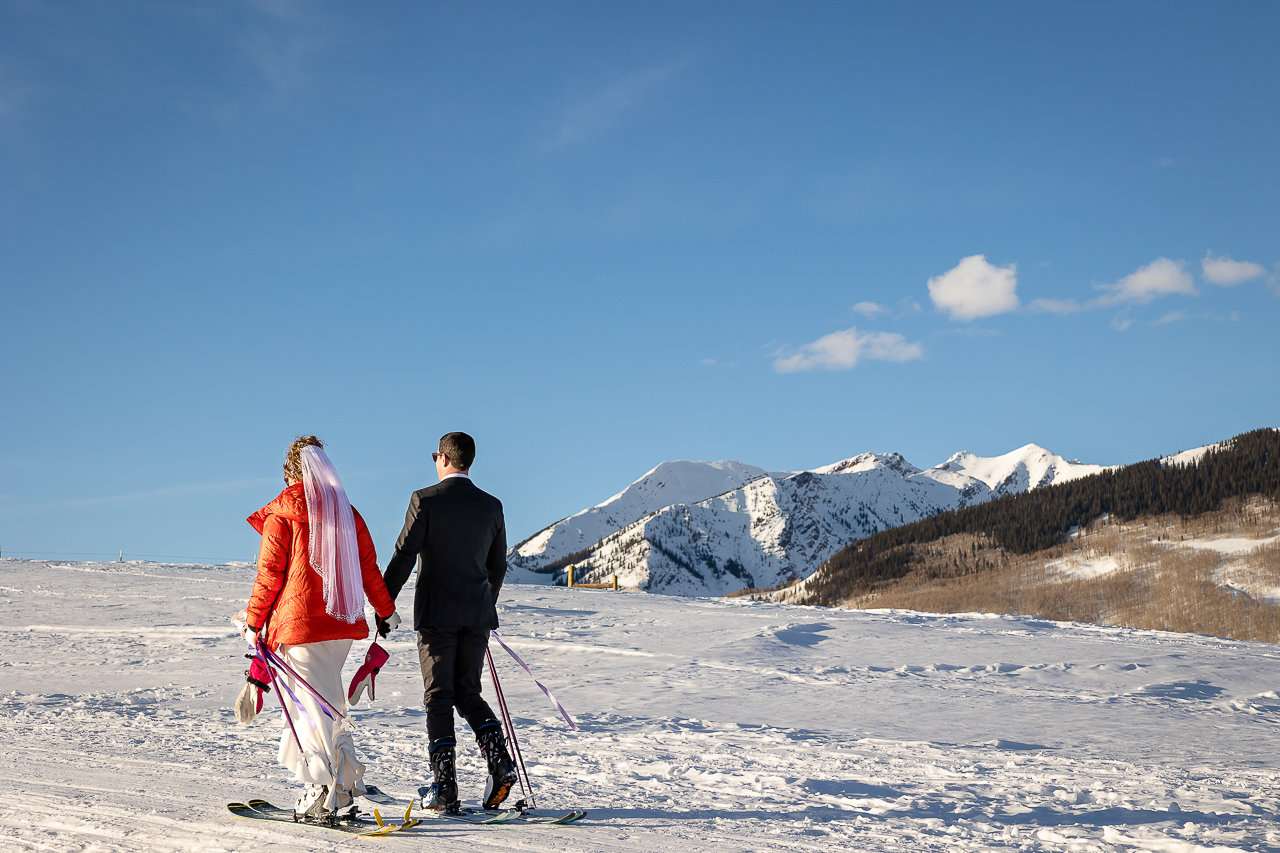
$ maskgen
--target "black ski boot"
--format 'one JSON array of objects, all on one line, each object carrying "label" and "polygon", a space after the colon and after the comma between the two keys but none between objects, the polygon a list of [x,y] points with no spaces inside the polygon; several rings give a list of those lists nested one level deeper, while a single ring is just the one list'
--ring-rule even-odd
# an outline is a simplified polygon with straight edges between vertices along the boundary
[{"label": "black ski boot", "polygon": [[483,726],[477,736],[477,741],[487,763],[489,775],[487,779],[482,802],[484,809],[497,809],[508,796],[513,785],[519,780],[514,764],[506,746],[501,728],[496,722],[491,725]]},{"label": "black ski boot", "polygon": [[459,814],[460,810],[456,777],[455,746],[456,742],[452,739],[443,739],[432,745],[430,752],[430,762],[435,780],[432,786],[433,794],[429,802],[424,803],[425,808],[442,811],[448,814]]}]

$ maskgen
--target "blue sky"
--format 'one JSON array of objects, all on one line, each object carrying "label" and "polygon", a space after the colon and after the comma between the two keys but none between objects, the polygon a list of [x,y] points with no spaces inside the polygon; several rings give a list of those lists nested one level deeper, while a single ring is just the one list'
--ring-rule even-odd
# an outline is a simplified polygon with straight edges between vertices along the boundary
[{"label": "blue sky", "polygon": [[962,449],[990,456],[1033,442],[1086,462],[1125,464],[1280,423],[1280,166],[1277,159],[1280,6],[1273,3],[248,3],[3,3],[0,9],[0,541],[4,556],[144,555],[216,561],[252,558],[258,539],[243,519],[278,493],[283,450],[297,433],[320,434],[387,560],[411,490],[435,481],[429,454],[441,433],[462,428],[478,438],[475,480],[505,501],[511,542],[614,493],[663,459],[735,459],[774,469],[805,469],[867,451],[897,451],[924,468]]}]

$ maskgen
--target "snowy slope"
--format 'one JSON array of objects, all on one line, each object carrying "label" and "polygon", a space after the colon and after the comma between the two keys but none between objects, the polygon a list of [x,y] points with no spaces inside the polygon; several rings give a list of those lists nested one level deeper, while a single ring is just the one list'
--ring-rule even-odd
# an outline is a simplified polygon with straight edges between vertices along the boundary
[{"label": "snowy slope", "polygon": [[[675,504],[695,502],[730,490],[767,474],[763,469],[733,461],[697,462],[680,460],[664,462],[649,471],[622,491],[601,503],[551,525],[510,550],[512,568],[516,570],[536,568],[587,548],[658,509]],[[527,562],[520,559],[527,556],[536,556],[536,560]]]},{"label": "snowy slope", "polygon": [[1207,453],[1227,446],[1230,442],[1221,442],[1181,452],[1161,458],[1161,464],[1166,467],[1172,465],[1181,466],[1196,465]]},{"label": "snowy slope", "polygon": [[[864,454],[794,475],[738,466],[755,476],[721,493],[658,505],[672,493],[640,487],[654,472],[621,494],[631,495],[628,514],[604,512],[607,503],[551,527],[509,552],[508,565],[519,580],[545,582],[562,575],[561,566],[571,557],[578,582],[603,582],[616,573],[620,584],[657,592],[697,595],[719,594],[756,586],[773,586],[810,575],[828,557],[852,541],[884,529],[1001,496],[1095,473],[1103,467],[1070,462],[1033,444],[990,460],[961,452],[940,466],[922,471],[897,454]],[[591,517],[591,528],[573,523],[584,515]],[[658,467],[684,466],[712,464],[680,462]],[[590,535],[605,533],[593,542]],[[616,524],[626,516],[632,522]]]},{"label": "snowy slope", "polygon": [[1183,466],[1197,464],[1206,454],[1229,446],[1233,440],[1229,440],[1181,452],[1168,456],[1162,457],[1160,461],[1163,466],[1176,465]]},{"label": "snowy slope", "polygon": [[931,471],[961,473],[982,481],[991,491],[993,497],[1022,492],[1060,482],[1064,482],[1095,474],[1108,469],[1099,465],[1082,464],[1075,460],[1069,461],[1035,444],[1029,444],[1007,454],[989,458],[978,457],[968,452],[958,453]]},{"label": "snowy slope", "polygon": [[[253,574],[247,567],[37,563],[4,559],[0,572],[0,849],[17,853],[152,853],[252,851],[444,850],[603,853],[670,850],[725,853],[854,850],[867,853],[968,850],[1073,851],[1266,851],[1280,847],[1280,781],[1273,756],[1280,729],[1280,654],[1273,645],[990,615],[834,610],[727,600],[507,584],[499,606],[503,635],[574,715],[582,730],[571,732],[529,680],[496,646],[494,653],[541,806],[590,810],[581,826],[476,828],[429,821],[410,836],[364,842],[305,828],[237,821],[223,804],[256,796],[287,804],[297,787],[273,761],[281,723],[273,702],[253,726],[239,726],[230,709],[246,665],[226,617],[244,604]],[[356,745],[371,781],[392,792],[412,792],[428,773],[421,687],[412,632],[393,632],[376,702],[353,709]],[[459,757],[463,796],[477,796],[484,778],[477,751],[461,727]],[[360,642],[347,669],[349,676],[367,644]]]}]

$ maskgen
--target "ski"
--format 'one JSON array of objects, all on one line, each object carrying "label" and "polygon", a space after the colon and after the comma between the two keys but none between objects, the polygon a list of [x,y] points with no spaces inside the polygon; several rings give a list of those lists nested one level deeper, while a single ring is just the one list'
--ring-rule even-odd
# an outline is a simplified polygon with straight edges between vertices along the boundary
[{"label": "ski", "polygon": [[[462,807],[462,815],[448,815],[437,812],[437,816],[448,818],[456,818],[461,817],[473,823],[500,824],[566,825],[577,821],[586,815],[586,810],[575,810],[559,815],[526,809],[522,799],[515,807],[504,810],[490,810],[474,807]],[[433,794],[432,786],[423,786],[418,789],[421,806],[424,810]]]},{"label": "ski", "polygon": [[[562,814],[524,808],[522,801],[507,810],[487,810],[476,807],[463,807],[463,815],[444,815],[424,805],[432,796],[431,786],[424,786],[418,789],[418,798],[411,801],[425,811],[425,815],[451,819],[462,819],[468,822],[488,825],[513,824],[532,824],[567,825],[582,819],[586,814],[586,810],[572,810]],[[362,797],[371,803],[388,806],[398,806],[410,797],[392,795],[370,784]]]},{"label": "ski", "polygon": [[586,810],[574,810],[558,816],[553,813],[547,814],[530,810],[520,812],[519,820],[523,823],[557,825],[567,825],[575,822],[586,816]]},{"label": "ski", "polygon": [[346,834],[364,837],[377,837],[408,829],[416,825],[419,821],[409,817],[412,805],[406,810],[404,822],[385,822],[376,809],[374,813],[376,821],[357,816],[341,819],[332,824],[298,821],[293,810],[277,807],[264,800],[251,800],[247,803],[231,803],[227,805],[228,811],[237,818],[282,823],[339,832]]},{"label": "ski", "polygon": [[499,812],[490,812],[474,809],[464,808],[457,814],[431,810],[431,816],[442,819],[469,823],[477,825],[502,825],[510,822],[519,817],[519,810],[511,809]]},{"label": "ski", "polygon": [[372,785],[368,785],[364,794],[358,795],[370,802],[382,805],[398,805],[408,800],[412,800],[415,798],[407,796],[397,797],[381,790],[377,787]]}]

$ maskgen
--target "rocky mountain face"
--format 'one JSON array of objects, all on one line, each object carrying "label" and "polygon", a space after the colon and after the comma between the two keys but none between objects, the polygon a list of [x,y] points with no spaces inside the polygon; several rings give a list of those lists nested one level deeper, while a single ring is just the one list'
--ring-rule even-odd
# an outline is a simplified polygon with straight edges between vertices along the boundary
[{"label": "rocky mountain face", "polygon": [[920,470],[899,455],[867,453],[805,472],[773,472],[737,462],[666,461],[605,502],[549,526],[507,552],[510,577],[518,581],[563,582],[566,564],[574,564],[577,582],[603,582],[616,573],[620,585],[671,594],[716,595],[750,587],[773,586],[809,576],[828,556],[858,538],[943,511],[1099,472],[1104,467],[1065,460],[1034,444],[1001,456],[986,458],[960,452],[936,467]]}]

